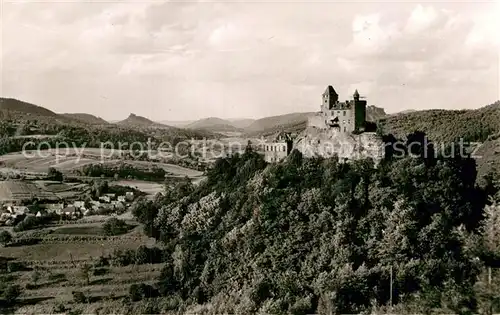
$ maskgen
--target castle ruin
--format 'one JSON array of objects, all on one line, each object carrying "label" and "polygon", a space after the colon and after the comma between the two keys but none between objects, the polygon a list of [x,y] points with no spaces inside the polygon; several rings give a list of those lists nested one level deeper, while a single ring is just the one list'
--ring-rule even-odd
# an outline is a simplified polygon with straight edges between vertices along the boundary
[{"label": "castle ruin", "polygon": [[286,158],[292,149],[297,149],[306,157],[312,157],[316,156],[327,157],[337,156],[341,161],[345,161],[370,157],[377,163],[383,156],[383,143],[374,132],[366,132],[366,116],[367,100],[362,100],[357,89],[353,95],[353,99],[340,103],[338,95],[332,86],[328,86],[322,96],[322,101],[319,112],[308,118],[307,127],[293,142],[288,134],[280,133],[270,142],[264,145],[264,154],[266,162],[278,162]]},{"label": "castle ruin", "polygon": [[338,95],[332,86],[328,86],[322,96],[321,111],[308,119],[308,127],[315,127],[321,129],[334,129],[337,131],[347,133],[360,132],[364,131],[364,127],[366,122],[366,110],[367,102],[364,100],[360,100],[360,96],[357,90],[355,92],[352,100],[348,100],[344,102],[339,102],[339,97]]}]

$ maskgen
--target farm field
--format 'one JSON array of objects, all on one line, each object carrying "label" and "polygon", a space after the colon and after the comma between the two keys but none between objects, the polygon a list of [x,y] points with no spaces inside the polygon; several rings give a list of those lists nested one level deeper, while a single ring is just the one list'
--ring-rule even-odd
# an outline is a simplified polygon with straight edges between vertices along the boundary
[{"label": "farm field", "polygon": [[[112,267],[107,275],[91,277],[89,285],[82,283],[77,271],[69,269],[40,269],[41,278],[38,285],[34,288],[30,290],[26,290],[20,298],[28,304],[32,301],[37,301],[37,305],[29,305],[23,306],[17,310],[16,314],[27,314],[31,313],[46,314],[54,313],[59,305],[63,305],[71,309],[81,310],[83,314],[97,314],[96,310],[110,308],[107,313],[117,313],[111,310],[123,309],[123,301],[117,300],[128,295],[128,289],[132,283],[152,283],[160,274],[162,266],[160,263],[155,265],[150,265],[119,267]],[[92,304],[84,303],[74,303],[72,293],[74,291],[79,291],[92,298]],[[30,283],[30,274],[26,273],[17,280],[24,284]],[[51,281],[50,277],[59,276],[61,280]]]},{"label": "farm field", "polygon": [[[82,265],[94,265],[101,256],[111,256],[115,250],[137,249],[141,245],[152,246],[149,238],[142,233],[142,226],[137,226],[127,234],[95,242],[78,241],[78,236],[99,237],[103,235],[102,222],[77,224],[73,224],[47,228],[30,232],[52,240],[56,237],[66,237],[63,243],[57,241],[25,246],[6,247],[1,249],[1,256],[23,264],[27,269],[8,273],[22,289],[22,293],[19,299],[22,306],[15,312],[20,314],[41,313],[61,313],[54,310],[61,305],[66,305],[69,309],[82,308],[102,308],[117,299],[128,296],[130,285],[137,283],[151,284],[159,277],[163,264],[152,264],[121,266],[110,265],[103,274],[90,273],[87,278],[82,276]],[[92,304],[75,302],[72,292],[80,291],[91,300]],[[74,241],[67,237],[77,237]],[[52,233],[46,234],[50,228]]]},{"label": "farm field", "polygon": [[[27,261],[37,261],[41,263],[51,261],[57,261],[68,262],[75,257],[81,260],[91,259],[97,257],[110,254],[116,249],[134,249],[141,245],[151,245],[152,241],[147,236],[143,235],[139,226],[132,230],[128,233],[121,236],[109,237],[102,239],[98,238],[94,241],[91,239],[79,239],[74,236],[94,236],[99,237],[103,236],[102,225],[104,221],[99,222],[72,224],[49,228],[37,231],[43,234],[41,243],[35,245],[8,247],[2,248],[1,255],[13,259]],[[54,232],[47,235],[49,229]],[[42,240],[48,238],[47,242]]]},{"label": "farm field", "polygon": [[117,181],[114,181],[113,184],[116,184],[122,186],[126,186],[130,187],[135,188],[147,194],[148,196],[153,197],[158,193],[164,191],[164,186],[161,184],[153,182],[142,181],[136,180],[121,180]]},{"label": "farm field", "polygon": [[[12,153],[0,156],[0,164],[3,164],[4,171],[13,170],[22,170],[27,172],[46,173],[51,166],[63,172],[68,172],[73,171],[87,165],[98,163],[112,164],[121,162],[123,160],[109,158],[114,152],[103,150],[102,156],[105,158],[101,159],[101,153],[100,149],[79,149],[78,154],[74,151],[70,151],[69,154],[63,155],[56,154],[56,150],[45,150],[35,155],[35,153],[30,151],[23,153]],[[176,176],[180,176],[197,177],[202,176],[202,172],[195,170],[172,164],[146,161],[137,161],[127,160],[127,163],[139,166],[148,167],[155,165],[160,168],[163,168],[166,172]],[[119,155],[115,152],[116,156]]]},{"label": "farm field", "polygon": [[85,184],[71,184],[48,181],[0,181],[0,201],[17,201],[30,199],[34,197],[46,200],[52,200],[56,201],[61,199],[72,198],[86,190],[89,186]]}]

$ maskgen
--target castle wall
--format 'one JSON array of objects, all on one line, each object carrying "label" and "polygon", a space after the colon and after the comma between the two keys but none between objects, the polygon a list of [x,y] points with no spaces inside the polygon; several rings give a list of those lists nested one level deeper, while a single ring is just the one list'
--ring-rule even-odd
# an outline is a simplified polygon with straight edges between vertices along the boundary
[{"label": "castle wall", "polygon": [[354,114],[354,110],[350,109],[331,109],[329,110],[323,107],[322,106],[322,111],[308,118],[308,127],[312,127],[320,129],[330,129],[334,119],[338,117],[338,130],[342,132],[353,132],[356,128],[355,118]]},{"label": "castle wall", "polygon": [[320,112],[321,113],[316,113],[315,115],[308,118],[308,127],[312,127],[320,129],[327,129],[328,127],[325,122],[325,116]]},{"label": "castle wall", "polygon": [[287,144],[286,142],[275,142],[273,143],[266,143],[264,146],[264,160],[269,163],[276,162],[280,161],[287,157],[289,153],[291,148],[291,144]]}]

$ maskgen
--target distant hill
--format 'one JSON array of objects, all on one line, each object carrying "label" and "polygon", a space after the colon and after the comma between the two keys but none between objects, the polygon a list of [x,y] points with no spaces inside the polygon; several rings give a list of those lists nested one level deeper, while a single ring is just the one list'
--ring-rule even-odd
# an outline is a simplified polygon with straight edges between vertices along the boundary
[{"label": "distant hill", "polygon": [[242,130],[232,125],[230,121],[214,117],[210,117],[208,118],[202,119],[194,122],[184,127],[190,129],[196,129],[207,130],[215,132],[236,132]]},{"label": "distant hill", "polygon": [[196,121],[191,120],[189,121],[177,121],[161,120],[163,121],[158,121],[158,123],[170,126],[175,127],[183,128],[192,123]]},{"label": "distant hill", "polygon": [[57,117],[57,114],[43,107],[11,98],[0,98],[0,111],[11,111],[38,116]]},{"label": "distant hill", "polygon": [[76,120],[77,120],[83,123],[95,125],[105,125],[109,124],[107,121],[99,117],[94,116],[94,115],[82,113],[66,113],[60,115]]},{"label": "distant hill", "polygon": [[248,126],[245,130],[248,133],[257,133],[264,132],[272,130],[286,129],[290,126],[305,124],[307,121],[308,117],[314,115],[314,112],[306,112],[302,113],[294,113],[282,115],[274,116],[267,117],[255,120],[252,124]]},{"label": "distant hill", "polygon": [[121,126],[140,127],[154,127],[169,128],[170,126],[165,125],[158,123],[155,122],[147,118],[140,116],[139,116],[132,113],[126,119],[118,122],[116,124]]},{"label": "distant hill", "polygon": [[403,110],[403,111],[392,114],[390,115],[396,115],[407,114],[412,113],[418,111],[413,109],[409,109],[407,110]]},{"label": "distant hill", "polygon": [[483,142],[490,136],[500,132],[500,102],[495,103],[475,110],[427,110],[411,112],[406,114],[391,115],[386,118],[383,129],[385,133],[390,133],[399,138],[403,137],[416,130],[425,132],[432,141],[444,143],[455,141],[462,137],[464,141]]},{"label": "distant hill", "polygon": [[249,119],[242,118],[238,119],[227,119],[231,124],[237,128],[243,129],[248,127],[253,123],[255,122],[255,119]]}]

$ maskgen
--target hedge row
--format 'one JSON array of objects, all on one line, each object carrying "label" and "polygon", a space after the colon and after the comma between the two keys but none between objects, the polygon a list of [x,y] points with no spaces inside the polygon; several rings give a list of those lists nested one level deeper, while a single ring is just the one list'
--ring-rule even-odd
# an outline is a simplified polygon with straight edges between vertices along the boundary
[{"label": "hedge row", "polygon": [[31,245],[38,244],[49,244],[72,243],[79,243],[94,244],[105,241],[106,242],[123,243],[136,242],[140,242],[144,240],[144,238],[139,236],[97,236],[75,235],[50,235],[52,236],[38,237],[26,237],[13,240],[9,245],[10,247]]},{"label": "hedge row", "polygon": [[62,268],[62,267],[66,266],[73,267],[73,264],[79,265],[80,264],[87,263],[93,261],[90,259],[76,259],[72,261],[68,260],[27,260],[19,261],[22,263],[28,266],[32,267],[37,266],[35,267],[51,266],[49,267],[57,266]]}]

